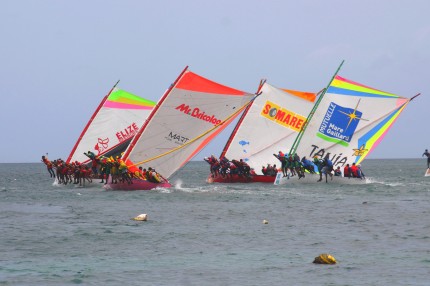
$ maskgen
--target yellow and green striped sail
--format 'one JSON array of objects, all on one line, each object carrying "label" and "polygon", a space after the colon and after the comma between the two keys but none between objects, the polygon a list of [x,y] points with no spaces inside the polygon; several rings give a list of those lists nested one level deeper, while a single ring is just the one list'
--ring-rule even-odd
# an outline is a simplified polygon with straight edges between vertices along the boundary
[{"label": "yellow and green striped sail", "polygon": [[359,163],[379,144],[392,125],[410,101],[410,99],[376,89],[347,79],[336,75],[327,89],[305,131],[295,152],[301,156],[313,157],[317,156],[330,158],[336,166],[342,166],[346,164]]}]

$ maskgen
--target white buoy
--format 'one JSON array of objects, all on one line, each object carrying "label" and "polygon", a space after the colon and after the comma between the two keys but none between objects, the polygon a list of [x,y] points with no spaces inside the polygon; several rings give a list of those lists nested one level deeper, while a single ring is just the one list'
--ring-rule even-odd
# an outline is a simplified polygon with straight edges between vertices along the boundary
[{"label": "white buoy", "polygon": [[133,218],[134,220],[139,221],[147,221],[147,214],[141,214]]}]

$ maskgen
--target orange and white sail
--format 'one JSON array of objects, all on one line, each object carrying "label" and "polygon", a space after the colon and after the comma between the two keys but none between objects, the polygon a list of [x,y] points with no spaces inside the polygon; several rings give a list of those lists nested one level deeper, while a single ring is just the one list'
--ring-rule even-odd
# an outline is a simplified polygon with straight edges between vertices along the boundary
[{"label": "orange and white sail", "polygon": [[268,164],[280,166],[280,161],[272,154],[278,154],[279,150],[288,155],[290,146],[292,145],[298,133],[302,128],[308,114],[312,108],[317,95],[316,93],[291,90],[277,88],[265,82],[264,82],[260,89],[259,96],[249,105],[236,126],[229,139],[221,155],[229,159],[243,160],[254,169],[257,174],[261,174],[262,167]]},{"label": "orange and white sail", "polygon": [[187,67],[162,97],[148,119],[134,138],[125,152],[124,159],[135,166],[152,167],[164,177],[168,178],[197,154],[239,114],[253,98],[253,94],[245,92],[225,86],[210,80],[190,71]]}]

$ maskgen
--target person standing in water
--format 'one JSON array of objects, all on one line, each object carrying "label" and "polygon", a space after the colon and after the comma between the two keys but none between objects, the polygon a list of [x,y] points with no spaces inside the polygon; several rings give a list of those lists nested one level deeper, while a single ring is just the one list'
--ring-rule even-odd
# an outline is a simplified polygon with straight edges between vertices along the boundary
[{"label": "person standing in water", "polygon": [[428,149],[425,149],[424,154],[423,152],[422,156],[427,156],[427,168],[430,168],[430,152],[429,154]]}]

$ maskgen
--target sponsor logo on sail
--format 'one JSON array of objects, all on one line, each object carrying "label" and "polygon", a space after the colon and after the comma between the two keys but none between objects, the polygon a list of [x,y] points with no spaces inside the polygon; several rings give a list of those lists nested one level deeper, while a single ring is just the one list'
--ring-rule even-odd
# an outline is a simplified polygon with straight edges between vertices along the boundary
[{"label": "sponsor logo on sail", "polygon": [[189,141],[190,139],[180,134],[172,132],[170,132],[165,138],[169,141],[173,142],[179,145],[182,145]]},{"label": "sponsor logo on sail", "polygon": [[368,153],[368,149],[366,149],[364,144],[360,146],[361,147],[357,149],[353,149],[354,152],[352,156],[363,156],[367,151]]},{"label": "sponsor logo on sail", "polygon": [[192,109],[189,105],[183,104],[182,104],[174,108],[177,110],[193,117],[201,120],[206,121],[214,125],[217,125],[221,123],[221,120],[217,119],[214,115],[209,115],[204,112],[204,111],[197,107],[196,107]]},{"label": "sponsor logo on sail", "polygon": [[303,126],[303,125],[306,120],[306,118],[289,110],[278,105],[270,101],[266,101],[266,102],[261,112],[262,116],[276,123],[293,130],[299,132]]},{"label": "sponsor logo on sail", "polygon": [[353,163],[351,162],[356,162],[356,158],[351,158],[354,157],[358,157],[363,156],[370,150],[366,149],[366,148],[365,144],[363,144],[358,148],[352,148],[352,152],[350,154],[349,149],[343,149],[345,150],[347,154],[339,153],[340,154],[335,153],[331,153],[315,144],[309,144],[311,151],[309,154],[309,158],[317,157],[319,158],[323,158],[328,157],[333,163],[333,165],[340,166],[344,166],[347,162]]},{"label": "sponsor logo on sail", "polygon": [[123,130],[116,132],[116,136],[120,143],[126,140],[131,138],[138,132],[139,128],[136,123],[132,123],[132,124],[123,129]]},{"label": "sponsor logo on sail", "polygon": [[108,149],[109,145],[109,138],[104,139],[100,138],[98,138],[97,142],[94,147],[94,148],[97,152],[97,156],[98,155],[105,150]]},{"label": "sponsor logo on sail", "polygon": [[327,109],[320,126],[318,130],[317,136],[327,141],[337,143],[347,147],[352,138],[360,120],[363,113],[357,110],[358,104],[356,108],[354,109],[341,106],[333,102],[331,102]]}]

